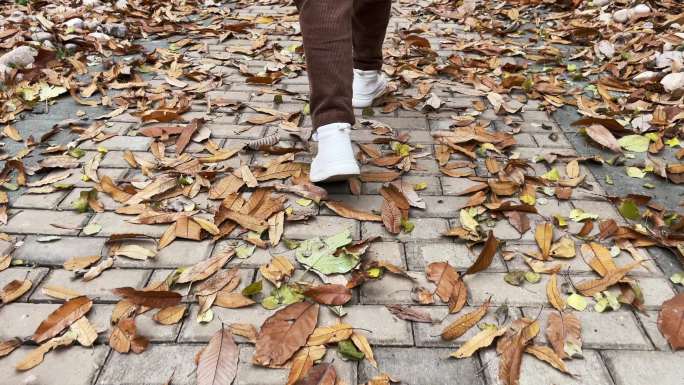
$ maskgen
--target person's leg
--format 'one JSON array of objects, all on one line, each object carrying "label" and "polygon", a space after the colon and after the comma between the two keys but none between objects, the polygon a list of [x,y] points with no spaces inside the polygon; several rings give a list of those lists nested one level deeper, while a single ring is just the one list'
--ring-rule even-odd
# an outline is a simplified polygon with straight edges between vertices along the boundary
[{"label": "person's leg", "polygon": [[367,71],[380,71],[383,62],[382,47],[390,17],[391,5],[391,0],[353,0],[354,6],[352,20],[353,56],[355,69]]},{"label": "person's leg", "polygon": [[351,105],[353,72],[352,49],[352,20],[353,0],[297,0],[301,28],[310,87],[310,108],[314,129],[332,123],[354,123],[354,113]]},{"label": "person's leg", "polygon": [[318,151],[312,162],[309,177],[312,182],[342,180],[361,172],[355,159],[349,132],[354,120],[352,101],[353,62],[352,51],[352,22],[353,0],[295,0],[298,6],[310,87],[310,105],[313,127],[316,131],[314,138],[318,143]]},{"label": "person's leg", "polygon": [[353,107],[367,107],[371,105],[374,99],[383,94],[388,82],[380,72],[383,62],[382,47],[390,17],[391,5],[391,0],[354,0],[354,10],[352,18],[353,52],[354,58]]}]

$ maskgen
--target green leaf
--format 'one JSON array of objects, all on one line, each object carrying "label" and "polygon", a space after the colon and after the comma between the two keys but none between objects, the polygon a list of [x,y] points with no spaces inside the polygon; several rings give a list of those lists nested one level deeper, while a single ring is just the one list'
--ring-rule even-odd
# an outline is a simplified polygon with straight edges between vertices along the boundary
[{"label": "green leaf", "polygon": [[63,87],[57,87],[51,86],[47,84],[43,84],[40,89],[39,94],[40,101],[44,101],[55,98],[63,93],[67,92],[67,89]]},{"label": "green leaf", "polygon": [[476,233],[479,226],[479,224],[474,217],[477,211],[473,209],[464,208],[460,210],[460,214],[459,217],[461,226],[470,231]]},{"label": "green leaf", "polygon": [[365,358],[365,354],[357,349],[353,342],[349,340],[345,340],[338,342],[338,350],[341,355],[348,360],[359,361],[363,360]]},{"label": "green leaf", "polygon": [[254,252],[257,246],[253,245],[241,245],[235,249],[236,255],[238,258],[243,259],[250,257]]},{"label": "green leaf", "polygon": [[303,207],[307,207],[311,205],[313,202],[313,200],[304,198],[301,198],[297,200],[296,199],[296,203],[301,206]]},{"label": "green leaf", "polygon": [[646,172],[637,167],[631,167],[631,166],[626,168],[626,171],[627,175],[633,178],[637,178],[641,179],[645,177],[646,176]]},{"label": "green leaf", "polygon": [[348,272],[360,263],[360,257],[351,253],[343,252],[338,255],[333,255],[336,250],[351,243],[352,240],[350,231],[347,229],[322,241],[320,238],[314,238],[303,241],[297,249],[295,253],[296,259],[302,264],[323,274],[342,274]]},{"label": "green leaf", "polygon": [[670,277],[671,282],[672,282],[675,284],[679,284],[684,286],[684,273],[680,272],[677,272]]},{"label": "green leaf", "polygon": [[580,311],[584,311],[585,310],[587,306],[587,302],[586,298],[576,293],[574,293],[569,296],[568,296],[566,300],[568,305],[570,306],[576,310]]},{"label": "green leaf", "polygon": [[418,183],[413,186],[415,191],[419,191],[424,190],[428,187],[428,184],[425,182],[421,182],[419,183]]},{"label": "green leaf", "polygon": [[378,267],[373,267],[375,268],[371,268],[366,271],[368,277],[375,279],[379,278],[383,273],[383,269],[382,269]]},{"label": "green leaf", "polygon": [[628,219],[633,220],[640,220],[640,212],[638,207],[635,202],[629,199],[624,199],[621,203],[619,207],[619,211],[622,216]]},{"label": "green leaf", "polygon": [[525,276],[526,272],[522,271],[514,271],[507,273],[504,277],[504,281],[514,286],[520,286],[525,280]]},{"label": "green leaf", "polygon": [[537,283],[540,281],[541,277],[542,276],[538,273],[529,271],[524,274],[524,279],[530,283]]},{"label": "green leaf", "polygon": [[560,174],[557,168],[554,167],[554,168],[549,171],[540,177],[549,181],[556,182],[560,180]]},{"label": "green leaf", "polygon": [[68,151],[68,155],[69,155],[75,158],[79,159],[85,155],[85,151],[83,149],[79,148],[72,148],[72,149]]},{"label": "green leaf", "polygon": [[299,292],[295,290],[289,285],[284,285],[279,288],[274,288],[271,292],[271,296],[265,297],[262,301],[262,306],[267,309],[271,310],[280,306],[281,305],[287,305],[295,303],[300,302],[304,300],[304,296]]},{"label": "green leaf", "polygon": [[646,152],[648,149],[650,143],[650,139],[644,136],[640,135],[628,135],[623,137],[618,140],[618,144],[624,149],[633,152]]},{"label": "green leaf", "polygon": [[680,142],[677,137],[673,138],[672,138],[665,141],[665,144],[669,146],[670,147],[675,147],[680,146]]},{"label": "green leaf", "polygon": [[262,292],[263,286],[263,282],[264,281],[260,280],[254,282],[246,287],[242,290],[242,294],[249,297],[258,294]]},{"label": "green leaf", "polygon": [[287,249],[291,250],[295,249],[299,247],[300,243],[299,241],[287,239],[283,239],[283,241]]},{"label": "green leaf", "polygon": [[564,350],[566,354],[570,357],[582,357],[583,353],[581,348],[582,347],[571,341],[566,341],[564,345]]},{"label": "green leaf", "polygon": [[414,230],[415,226],[416,225],[412,222],[403,218],[402,218],[400,223],[404,233],[410,233]]},{"label": "green leaf", "polygon": [[89,202],[88,204],[89,199],[97,199],[97,190],[93,189],[89,190],[81,191],[79,197],[73,204],[74,209],[80,213],[84,213],[88,211],[89,207]]},{"label": "green leaf", "polygon": [[592,219],[597,219],[599,215],[591,213],[587,213],[581,209],[577,208],[572,210],[571,211],[569,216],[573,221],[577,222],[581,222],[585,220]]}]

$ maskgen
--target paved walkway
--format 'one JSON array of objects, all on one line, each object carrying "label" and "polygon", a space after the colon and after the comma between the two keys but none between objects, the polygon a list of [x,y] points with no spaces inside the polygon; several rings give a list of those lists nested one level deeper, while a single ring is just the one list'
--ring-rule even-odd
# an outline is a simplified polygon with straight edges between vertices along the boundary
[{"label": "paved walkway", "polygon": [[[148,313],[137,317],[139,333],[152,340],[148,349],[140,354],[119,354],[108,347],[109,320],[117,299],[109,290],[125,286],[140,288],[162,279],[178,267],[191,265],[221,251],[227,242],[177,240],[151,260],[142,262],[121,258],[98,278],[84,283],[61,266],[70,257],[100,254],[109,234],[131,232],[160,237],[167,225],[134,225],[112,210],[121,206],[104,194],[98,195],[106,208],[103,213],[79,213],[72,208],[80,192],[95,186],[76,173],[62,182],[75,184],[78,188],[46,194],[11,194],[10,221],[0,230],[11,235],[16,247],[11,256],[23,264],[0,271],[0,285],[28,276],[34,288],[15,302],[0,308],[0,339],[30,336],[40,322],[61,303],[43,294],[47,286],[63,286],[95,299],[89,318],[102,333],[93,349],[74,346],[48,353],[43,363],[29,372],[16,372],[12,367],[32,347],[25,346],[0,361],[3,384],[162,384],[173,376],[173,384],[194,384],[195,355],[219,328],[220,322],[261,324],[272,312],[257,305],[239,309],[214,308],[215,318],[205,325],[197,322],[197,304],[192,302],[190,314],[180,323],[168,326],[156,324]],[[487,271],[464,278],[469,290],[468,306],[457,315],[447,315],[446,306],[423,306],[435,319],[447,318],[439,325],[403,321],[393,316],[384,305],[395,304],[416,305],[411,296],[413,282],[390,275],[359,288],[343,321],[368,332],[380,371],[365,361],[358,363],[343,361],[332,348],[325,361],[334,361],[339,376],[349,385],[364,384],[382,371],[411,385],[464,384],[499,384],[495,349],[484,349],[468,359],[448,359],[448,355],[477,332],[477,326],[453,342],[443,342],[438,335],[447,323],[491,297],[494,307],[482,322],[495,322],[495,309],[505,304],[510,318],[539,315],[542,331],[536,341],[545,344],[544,332],[549,306],[546,294],[547,275],[542,275],[541,282],[517,287],[504,282],[506,272],[529,269],[519,256],[507,262],[499,254]],[[520,384],[651,385],[684,384],[683,354],[672,352],[656,327],[658,308],[678,290],[653,260],[633,272],[643,289],[646,312],[640,313],[625,305],[619,310],[597,314],[590,306],[585,312],[575,312],[582,322],[584,358],[566,361],[574,379],[529,356],[524,357]],[[318,214],[306,223],[286,224],[284,238],[300,240],[350,229],[355,239],[379,235],[383,240],[372,245],[367,255],[404,267],[423,286],[430,287],[423,272],[427,263],[447,260],[460,271],[471,265],[477,255],[461,242],[441,236],[448,228],[458,225],[459,210],[469,199],[458,194],[473,184],[469,179],[444,176],[433,156],[422,158],[404,178],[411,183],[427,183],[427,189],[420,191],[428,209],[410,211],[415,228],[410,234],[391,235],[379,224],[340,218],[327,209],[311,207]],[[438,112],[399,110],[386,114],[376,107],[373,115],[359,118],[376,120],[412,135],[409,142],[434,155],[435,144],[431,134],[453,123],[452,115],[476,111],[475,106],[487,98],[464,95],[451,84],[436,82],[431,91],[445,103]],[[99,146],[107,149],[98,172],[120,182],[140,175],[124,161],[124,150],[132,151],[141,159],[148,159],[151,139],[136,134],[139,120],[127,113],[107,120],[107,131],[116,135],[101,143],[84,142],[80,147],[86,151],[84,162],[96,155]],[[561,150],[568,155],[576,154],[565,123],[556,121],[535,102],[529,100],[521,113],[513,115],[517,128],[515,152],[524,160]],[[256,113],[220,108],[206,115],[206,102],[197,100],[186,117],[205,117],[215,144],[224,147],[266,136],[274,127],[244,123]],[[304,101],[286,95],[281,105],[272,102],[274,96],[260,92],[264,85],[247,85],[236,67],[218,65],[211,70],[223,76],[223,84],[207,93],[211,100],[236,101],[287,112],[303,110]],[[386,46],[393,48],[401,28],[421,28],[438,54],[448,58],[453,37],[469,40],[479,38],[459,24],[435,20],[412,25],[410,1],[398,1]],[[606,191],[583,165],[589,189],[576,189],[571,200],[559,201],[549,196],[536,206],[546,218],[558,214],[567,217],[576,208],[624,223],[614,205],[602,198]],[[93,117],[108,110],[86,109],[66,98],[51,107],[48,115],[30,114],[14,125],[23,133],[38,137],[57,121],[74,117],[75,110],[85,110]],[[287,369],[265,369],[250,364],[254,346],[239,336],[240,358],[236,384],[272,385],[286,383]],[[363,183],[361,196],[352,196],[346,183],[327,187],[332,197],[370,212],[380,207],[379,183]],[[270,261],[271,252],[295,258],[282,244],[274,251],[257,249],[250,258],[229,263],[240,267],[243,287],[259,278],[258,267]],[[533,230],[521,236],[507,221],[493,223],[495,237],[506,241],[506,251],[536,251]],[[207,40],[208,54],[203,58],[188,54],[194,61],[210,63],[230,49],[253,43],[241,36],[223,41]],[[259,25],[259,29],[286,48],[300,39],[278,23]],[[293,14],[294,7],[253,5],[236,11],[241,17]],[[593,275],[592,270],[579,256],[570,262],[569,275],[574,281]],[[280,81],[285,90],[305,95],[308,89],[306,75]],[[488,103],[478,118],[491,120],[494,129],[505,130],[511,122],[495,114]],[[249,150],[230,160],[229,166],[264,160],[262,154]],[[368,128],[359,126],[352,134],[357,143],[371,143],[374,137]],[[322,308],[319,325],[335,323],[335,314]],[[215,205],[203,192],[193,199],[200,208]],[[81,228],[89,224],[103,225],[101,232],[87,237]],[[252,60],[245,63],[252,72],[261,71],[268,62]],[[551,170],[544,162],[534,164],[537,176]],[[12,242],[0,242],[0,256],[11,252]],[[620,265],[632,260],[624,251],[614,260]],[[202,151],[203,147],[191,143],[188,152]],[[646,250],[639,249],[645,259],[653,259]],[[544,218],[532,215],[533,226]],[[581,225],[571,224],[570,231],[577,231]],[[481,164],[477,174],[487,175]],[[153,80],[162,85],[163,76]]]}]

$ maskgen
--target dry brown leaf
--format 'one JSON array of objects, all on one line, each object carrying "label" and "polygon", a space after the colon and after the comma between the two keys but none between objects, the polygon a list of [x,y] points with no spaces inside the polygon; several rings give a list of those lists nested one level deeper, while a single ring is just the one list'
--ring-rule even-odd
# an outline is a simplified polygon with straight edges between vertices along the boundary
[{"label": "dry brown leaf", "polygon": [[31,338],[35,342],[40,343],[59,334],[63,330],[87,313],[92,308],[92,300],[84,296],[81,296],[67,301],[49,315],[38,327]]},{"label": "dry brown leaf", "polygon": [[24,294],[30,290],[32,286],[32,282],[27,279],[25,280],[14,280],[5,285],[0,291],[0,298],[3,304],[9,303],[19,298]]},{"label": "dry brown leaf", "polygon": [[558,356],[554,350],[547,346],[539,345],[528,346],[525,350],[525,352],[530,354],[536,357],[536,358],[549,364],[560,371],[566,374],[571,374],[564,361]]},{"label": "dry brown leaf", "polygon": [[285,212],[281,211],[272,216],[268,220],[269,229],[268,231],[269,241],[270,245],[274,247],[278,245],[281,239],[284,232],[284,228]]},{"label": "dry brown leaf", "polygon": [[386,305],[386,308],[395,316],[400,319],[408,321],[428,323],[432,323],[436,322],[432,318],[429,313],[415,308],[404,305],[395,304],[393,305]]},{"label": "dry brown leaf", "polygon": [[490,301],[488,300],[478,308],[460,317],[444,329],[441,334],[442,339],[446,341],[450,341],[464,334],[485,316],[490,305]]},{"label": "dry brown leaf", "polygon": [[496,253],[498,248],[499,242],[491,230],[488,232],[488,236],[484,246],[478,257],[474,263],[468,269],[464,274],[464,275],[476,273],[484,270],[488,268],[491,264]]},{"label": "dry brown leaf", "polygon": [[676,350],[684,348],[684,293],[679,293],[669,300],[664,302],[658,316],[658,328],[673,349]]},{"label": "dry brown leaf", "polygon": [[592,243],[582,245],[581,248],[583,255],[588,256],[595,256],[587,261],[588,265],[601,276],[604,277],[611,271],[618,269],[614,262],[611,252],[605,247],[599,243],[591,242]]},{"label": "dry brown leaf", "polygon": [[119,321],[112,329],[109,340],[110,347],[116,351],[123,354],[128,353],[131,349],[131,342],[135,337],[136,331],[135,318],[124,318]]},{"label": "dry brown leaf", "polygon": [[74,335],[67,333],[65,335],[53,338],[29,352],[20,362],[15,365],[15,369],[21,371],[29,370],[38,365],[43,361],[44,355],[54,348],[61,346],[67,346],[72,344],[75,340]]},{"label": "dry brown leaf", "polygon": [[230,249],[226,252],[220,253],[208,259],[202,261],[190,267],[184,269],[177,279],[176,283],[185,283],[203,280],[213,274],[224,265],[234,256],[234,249]]},{"label": "dry brown leaf", "polygon": [[592,124],[586,128],[586,132],[589,137],[599,144],[617,153],[622,153],[622,150],[617,140],[611,132],[602,125],[598,124]]},{"label": "dry brown leaf", "polygon": [[449,355],[450,357],[459,358],[464,358],[472,356],[477,350],[491,345],[495,338],[501,336],[507,331],[507,327],[498,328],[494,327],[486,327],[467,341],[455,352]]},{"label": "dry brown leaf", "polygon": [[296,383],[300,379],[307,374],[307,373],[313,366],[315,361],[322,359],[325,355],[326,349],[324,345],[319,345],[315,346],[305,346],[295,354],[291,361],[291,367],[288,376],[287,385],[291,385]]},{"label": "dry brown leaf", "polygon": [[98,334],[93,326],[86,317],[82,317],[70,325],[70,331],[76,334],[76,339],[80,345],[88,347],[93,345],[93,344],[97,338]]},{"label": "dry brown leaf", "polygon": [[103,260],[99,263],[88,270],[83,276],[83,281],[89,281],[99,276],[104,270],[108,269],[113,266],[114,258],[109,257]]},{"label": "dry brown leaf", "polygon": [[332,326],[322,327],[316,328],[309,337],[306,343],[307,346],[325,345],[326,344],[333,343],[348,339],[350,338],[353,332],[353,327],[349,324],[343,323],[339,323]]},{"label": "dry brown leaf", "polygon": [[240,293],[235,292],[231,292],[219,291],[216,295],[214,305],[221,307],[228,308],[239,308],[249,306],[255,303],[255,301],[248,297],[247,297]]},{"label": "dry brown leaf", "polygon": [[535,239],[540,250],[543,259],[548,259],[551,251],[551,247],[553,240],[553,225],[550,223],[543,223],[536,226]]},{"label": "dry brown leaf", "polygon": [[465,304],[467,297],[467,289],[464,283],[460,278],[458,272],[446,262],[435,262],[428,265],[426,269],[426,275],[428,280],[436,284],[436,294],[442,301],[448,303],[450,313],[459,312]]},{"label": "dry brown leaf", "polygon": [[333,365],[329,363],[320,363],[311,368],[304,377],[295,383],[295,385],[337,385],[337,377],[335,369]]},{"label": "dry brown leaf", "polygon": [[170,325],[178,323],[183,318],[185,314],[187,309],[187,305],[183,304],[179,304],[174,306],[162,308],[152,317],[155,321],[163,325]]},{"label": "dry brown leaf", "polygon": [[8,355],[21,346],[22,342],[21,339],[17,338],[12,338],[14,339],[0,341],[0,358]]},{"label": "dry brown leaf", "polygon": [[584,280],[575,285],[575,288],[582,294],[586,296],[592,296],[595,294],[605,290],[619,281],[624,278],[625,275],[635,268],[640,265],[643,261],[636,261],[629,264],[608,272],[604,277],[600,279]]},{"label": "dry brown leaf", "polygon": [[237,372],[237,367],[239,354],[239,350],[229,329],[225,328],[222,323],[221,329],[214,334],[207,345],[201,352],[197,369],[197,385],[207,385],[230,384],[232,383]]},{"label": "dry brown leaf", "polygon": [[371,347],[366,337],[358,332],[354,332],[351,337],[351,339],[354,344],[360,352],[364,353],[365,357],[373,367],[377,369],[378,365],[376,361]]},{"label": "dry brown leaf", "polygon": [[353,208],[342,202],[330,201],[326,201],[325,204],[327,207],[341,217],[353,219],[363,221],[375,221],[380,222],[384,219],[381,216],[374,214],[358,210]]},{"label": "dry brown leaf", "polygon": [[567,305],[566,302],[563,298],[558,288],[557,281],[557,274],[552,274],[547,284],[546,291],[548,299],[552,306],[556,309],[560,311],[564,311]]},{"label": "dry brown leaf", "polygon": [[400,209],[391,201],[384,199],[381,210],[382,217],[382,221],[387,231],[393,234],[399,234],[401,230],[401,219],[402,215]]},{"label": "dry brown leaf", "polygon": [[139,290],[129,287],[114,288],[112,291],[115,295],[119,296],[136,305],[154,308],[164,308],[174,306],[178,304],[181,301],[182,297],[179,293],[171,291],[143,290]]},{"label": "dry brown leaf", "polygon": [[266,366],[274,366],[283,365],[300,348],[305,345],[309,336],[313,332],[318,319],[319,305],[307,302],[301,302],[290,305],[278,311],[267,319],[262,325],[257,338],[255,354],[253,360],[255,364]]},{"label": "dry brown leaf", "polygon": [[324,284],[312,287],[303,292],[304,295],[321,304],[335,306],[340,306],[346,304],[352,297],[352,291],[343,285],[333,284]]},{"label": "dry brown leaf", "polygon": [[86,268],[99,261],[101,257],[98,255],[92,255],[94,256],[75,257],[71,258],[64,262],[63,266],[66,270],[70,271],[74,271]]},{"label": "dry brown leaf", "polygon": [[[549,342],[558,356],[562,359],[569,357],[567,351],[581,350],[582,345],[581,334],[581,324],[579,319],[573,313],[554,313],[549,314],[546,331],[546,336]],[[565,349],[568,345],[576,348]]]},{"label": "dry brown leaf", "polygon": [[257,332],[256,327],[251,324],[238,323],[230,324],[230,328],[231,332],[235,335],[241,336],[247,339],[249,342],[254,343],[256,342]]}]

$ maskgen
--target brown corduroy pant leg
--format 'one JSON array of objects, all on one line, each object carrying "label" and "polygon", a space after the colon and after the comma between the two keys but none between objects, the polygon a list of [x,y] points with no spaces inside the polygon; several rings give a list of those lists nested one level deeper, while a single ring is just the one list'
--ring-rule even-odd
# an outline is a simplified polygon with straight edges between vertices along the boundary
[{"label": "brown corduroy pant leg", "polygon": [[382,65],[382,46],[390,16],[391,0],[295,0],[300,13],[300,21],[310,87],[310,107],[314,128],[338,122],[354,123],[354,114],[352,106],[352,94],[353,68],[364,70],[379,70]]}]

